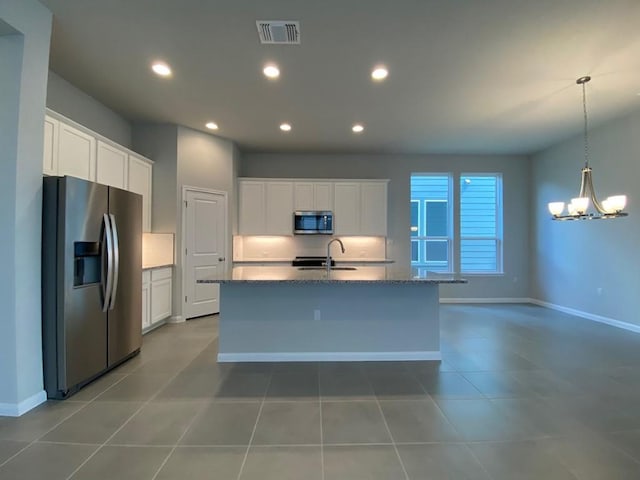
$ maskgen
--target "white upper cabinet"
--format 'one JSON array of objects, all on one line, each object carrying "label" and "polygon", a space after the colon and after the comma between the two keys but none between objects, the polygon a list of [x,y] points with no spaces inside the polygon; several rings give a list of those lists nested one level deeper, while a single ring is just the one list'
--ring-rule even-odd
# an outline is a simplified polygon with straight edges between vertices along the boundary
[{"label": "white upper cabinet", "polygon": [[132,192],[142,195],[143,199],[143,232],[151,232],[151,216],[152,194],[152,164],[145,159],[132,155],[128,155],[128,162],[127,189]]},{"label": "white upper cabinet", "polygon": [[72,176],[92,181],[96,180],[96,138],[88,134],[62,122],[59,122],[58,149],[58,174]]},{"label": "white upper cabinet", "polygon": [[334,206],[333,183],[329,182],[314,182],[314,204],[316,210],[327,211],[332,211]]},{"label": "white upper cabinet", "polygon": [[320,210],[329,211],[333,210],[333,186],[332,182],[294,182],[294,210]]},{"label": "white upper cabinet", "polygon": [[360,184],[360,235],[373,236],[387,236],[387,182],[369,182],[365,181]]},{"label": "white upper cabinet", "polygon": [[72,176],[138,193],[143,196],[143,232],[151,232],[152,180],[153,162],[140,156],[121,146],[80,125],[72,126],[63,116],[51,111],[56,117],[45,115],[44,132],[43,175]]},{"label": "white upper cabinet", "polygon": [[245,235],[262,235],[266,234],[266,217],[265,194],[265,182],[261,181],[239,181],[239,233]]},{"label": "white upper cabinet", "polygon": [[292,235],[293,225],[293,182],[284,181],[239,180],[239,233],[245,235]]},{"label": "white upper cabinet", "polygon": [[281,181],[270,181],[266,183],[266,231],[268,235],[292,235],[293,231],[293,213],[294,209],[293,202],[293,182]]},{"label": "white upper cabinet", "polygon": [[359,235],[360,231],[360,184],[357,182],[336,182],[334,186],[334,229],[335,235]]},{"label": "white upper cabinet", "polygon": [[336,182],[334,186],[334,198],[335,204],[334,213],[335,235],[387,236],[387,180],[373,181]]},{"label": "white upper cabinet", "polygon": [[98,140],[97,146],[96,169],[96,181],[102,184],[112,186],[123,189],[127,189],[128,171],[128,155],[127,151],[120,149]]},{"label": "white upper cabinet", "polygon": [[45,115],[44,132],[43,174],[54,176],[58,175],[58,142],[59,124],[58,120]]},{"label": "white upper cabinet", "polygon": [[297,211],[304,211],[315,210],[314,191],[314,184],[311,182],[294,182],[294,209]]},{"label": "white upper cabinet", "polygon": [[253,178],[239,179],[239,234],[244,235],[292,235],[293,211],[300,210],[325,210],[334,212],[334,235],[351,236],[387,236],[387,188],[388,180],[330,180],[320,181],[306,180],[294,181]]}]

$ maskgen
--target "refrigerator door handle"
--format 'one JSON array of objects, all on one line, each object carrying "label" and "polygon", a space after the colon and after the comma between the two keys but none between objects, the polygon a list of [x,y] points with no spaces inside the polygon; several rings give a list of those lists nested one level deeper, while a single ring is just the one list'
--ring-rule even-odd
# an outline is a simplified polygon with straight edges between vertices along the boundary
[{"label": "refrigerator door handle", "polygon": [[113,250],[111,224],[108,214],[103,214],[103,237],[101,243],[102,247],[103,268],[105,252],[107,257],[106,268],[106,273],[104,267],[102,271],[103,301],[102,311],[105,312],[109,309],[111,295],[112,291],[113,275]]},{"label": "refrigerator door handle", "polygon": [[114,266],[113,271],[112,292],[111,290],[109,309],[113,309],[115,305],[117,291],[118,287],[119,269],[119,246],[118,231],[114,214],[109,214],[110,219],[111,223],[113,242],[113,264]]}]

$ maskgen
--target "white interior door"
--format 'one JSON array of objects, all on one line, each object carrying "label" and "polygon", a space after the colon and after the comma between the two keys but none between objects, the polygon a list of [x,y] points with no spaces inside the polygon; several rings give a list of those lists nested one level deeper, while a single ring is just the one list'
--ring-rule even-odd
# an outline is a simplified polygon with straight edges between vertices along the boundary
[{"label": "white interior door", "polygon": [[185,296],[184,315],[186,319],[219,312],[219,284],[198,284],[196,280],[207,278],[219,278],[225,273],[227,262],[225,253],[226,225],[226,194],[186,189],[184,193],[184,209],[183,216],[185,220],[184,253],[184,277],[183,291]]}]

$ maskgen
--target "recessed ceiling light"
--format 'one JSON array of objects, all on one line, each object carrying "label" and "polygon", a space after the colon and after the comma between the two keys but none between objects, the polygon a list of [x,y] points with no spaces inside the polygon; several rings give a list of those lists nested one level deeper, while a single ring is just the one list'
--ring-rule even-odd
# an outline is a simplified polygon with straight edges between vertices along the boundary
[{"label": "recessed ceiling light", "polygon": [[286,123],[282,123],[279,128],[283,131],[286,132],[292,131],[291,130],[292,128],[290,124]]},{"label": "recessed ceiling light", "polygon": [[353,124],[352,131],[355,133],[359,133],[363,132],[364,128],[364,126],[360,124],[355,124],[354,126]]},{"label": "recessed ceiling light", "polygon": [[219,128],[217,124],[214,122],[209,122],[205,124],[206,128],[213,130],[217,130]]},{"label": "recessed ceiling light", "polygon": [[163,62],[154,62],[152,65],[152,70],[158,75],[163,77],[167,77],[171,76],[172,72],[171,68],[165,63]]},{"label": "recessed ceiling light", "polygon": [[263,74],[269,78],[270,78],[274,79],[279,77],[280,73],[279,69],[276,65],[272,64],[267,64],[263,69]]},{"label": "recessed ceiling light", "polygon": [[371,75],[372,79],[376,81],[380,81],[385,79],[388,75],[388,70],[383,66],[376,66],[372,72]]}]

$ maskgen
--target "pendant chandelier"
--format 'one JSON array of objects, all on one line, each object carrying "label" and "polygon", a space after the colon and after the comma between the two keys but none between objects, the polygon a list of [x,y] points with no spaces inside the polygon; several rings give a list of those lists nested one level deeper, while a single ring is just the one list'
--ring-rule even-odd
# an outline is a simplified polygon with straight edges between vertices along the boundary
[{"label": "pendant chandelier", "polygon": [[[567,213],[563,214],[565,202],[552,202],[547,205],[552,216],[552,220],[578,220],[607,219],[627,216],[628,214],[623,211],[626,205],[626,195],[619,195],[611,196],[599,203],[593,185],[592,174],[592,170],[589,165],[588,152],[588,129],[585,84],[591,80],[591,76],[584,76],[576,80],[577,84],[582,86],[583,98],[584,126],[584,148],[585,164],[581,171],[581,183],[578,197],[571,199],[571,202],[567,204]],[[595,212],[589,212],[589,207],[591,203]]]}]

